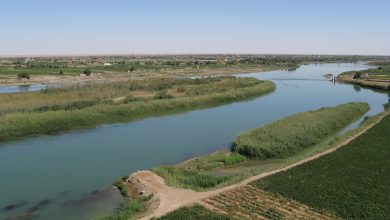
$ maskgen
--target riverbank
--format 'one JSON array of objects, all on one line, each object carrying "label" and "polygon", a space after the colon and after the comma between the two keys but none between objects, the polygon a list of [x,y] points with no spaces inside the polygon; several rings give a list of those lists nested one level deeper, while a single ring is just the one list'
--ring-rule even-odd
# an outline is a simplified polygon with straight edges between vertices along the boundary
[{"label": "riverbank", "polygon": [[[337,76],[337,80],[341,82],[356,84],[357,85],[381,90],[390,91],[390,64],[388,63],[379,63],[380,65],[381,66],[377,67],[359,71],[350,71],[344,72]],[[377,63],[372,63],[375,64]]]},{"label": "riverbank", "polygon": [[201,76],[206,77],[210,76],[231,75],[239,73],[243,74],[246,73],[261,72],[277,70],[284,70],[295,69],[299,67],[299,65],[282,64],[266,65],[256,64],[251,65],[247,64],[243,65],[235,65],[215,67],[187,68],[171,68],[151,69],[144,67],[144,69],[140,69],[130,72],[120,69],[92,68],[93,74],[86,76],[82,74],[86,67],[71,70],[72,74],[59,75],[54,73],[48,74],[44,74],[46,70],[43,70],[41,74],[38,72],[30,75],[30,79],[26,79],[22,80],[17,78],[16,74],[23,72],[29,72],[29,68],[23,69],[13,70],[6,74],[7,70],[0,69],[0,86],[14,86],[34,84],[46,84],[63,85],[61,84],[69,85],[91,83],[114,82],[155,78],[168,77],[186,77]]},{"label": "riverbank", "polygon": [[227,153],[213,154],[195,159],[180,166],[163,166],[152,169],[153,172],[164,178],[168,186],[185,188],[200,191],[204,191],[228,185],[239,181],[249,176],[256,174],[252,172],[244,172],[228,175],[218,175],[218,170],[234,166],[238,168],[246,164],[266,161],[275,158],[281,160],[297,157],[298,154],[306,149],[323,143],[328,139],[335,138],[335,135],[350,124],[362,117],[369,109],[368,103],[350,103],[328,108],[322,108],[318,110],[300,113],[280,120],[245,133],[241,133],[236,139],[233,146],[232,153]]},{"label": "riverbank", "polygon": [[275,90],[275,85],[269,81],[262,81],[251,78],[221,77],[193,79],[158,79],[154,80],[130,81],[122,83],[98,85],[93,85],[71,88],[51,90],[39,93],[25,94],[0,95],[0,99],[5,104],[0,107],[0,112],[4,113],[0,117],[0,141],[35,135],[45,134],[93,127],[101,124],[135,120],[152,116],[169,114],[218,105],[264,95]]},{"label": "riverbank", "polygon": [[[149,171],[142,171],[132,174],[132,177],[137,179],[139,183],[145,185],[157,195],[161,204],[152,213],[142,218],[143,219],[150,219],[154,217],[160,217],[180,207],[187,206],[192,204],[201,202],[203,200],[211,197],[246,185],[252,182],[268,176],[288,170],[331,153],[346,145],[366,132],[385,118],[390,113],[386,112],[379,115],[373,118],[368,122],[367,122],[353,133],[340,140],[331,147],[324,151],[315,154],[311,156],[293,163],[291,163],[280,168],[253,176],[233,185],[210,191],[204,192],[196,192],[192,190],[171,187],[166,185],[164,180],[159,176]],[[180,195],[179,198],[175,196]]]}]

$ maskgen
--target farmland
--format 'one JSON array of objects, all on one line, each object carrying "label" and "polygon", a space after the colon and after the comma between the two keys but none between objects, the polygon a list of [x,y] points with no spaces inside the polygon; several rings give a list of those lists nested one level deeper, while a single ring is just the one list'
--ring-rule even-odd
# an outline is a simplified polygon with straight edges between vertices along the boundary
[{"label": "farmland", "polygon": [[274,196],[266,192],[248,185],[218,195],[204,200],[203,202],[212,209],[231,217],[235,219],[272,219],[276,220],[283,219],[334,219],[334,216],[327,214],[322,214],[315,211],[312,208],[289,199],[284,198],[280,196]]},{"label": "farmland", "polygon": [[388,115],[378,124],[345,146],[333,153],[323,156],[318,159],[308,162],[290,170],[273,175],[255,182],[252,185],[268,192],[290,198],[307,205],[317,210],[332,213],[342,218],[351,219],[386,219],[390,214],[390,210],[388,204],[390,192],[390,171],[389,173],[390,141],[388,133],[390,126],[390,116]]},{"label": "farmland", "polygon": [[162,217],[158,218],[158,220],[210,220],[227,220],[232,219],[228,217],[228,216],[214,212],[200,205],[193,205],[195,206],[187,207],[183,207]]}]

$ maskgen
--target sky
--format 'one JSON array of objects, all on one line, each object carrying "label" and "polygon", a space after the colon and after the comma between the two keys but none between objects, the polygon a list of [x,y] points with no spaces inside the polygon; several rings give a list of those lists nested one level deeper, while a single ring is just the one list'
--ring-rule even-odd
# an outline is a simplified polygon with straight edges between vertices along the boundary
[{"label": "sky", "polygon": [[162,54],[179,53],[243,53],[270,54],[350,54],[373,55],[390,55],[390,0],[0,0],[0,56],[9,55],[109,54],[154,53]]}]

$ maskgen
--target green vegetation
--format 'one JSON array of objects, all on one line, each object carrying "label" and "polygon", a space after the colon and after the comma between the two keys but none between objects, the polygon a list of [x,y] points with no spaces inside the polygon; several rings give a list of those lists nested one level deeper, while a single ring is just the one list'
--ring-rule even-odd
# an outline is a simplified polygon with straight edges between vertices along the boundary
[{"label": "green vegetation", "polygon": [[223,152],[219,152],[217,153],[200,157],[195,159],[196,160],[191,161],[191,165],[197,170],[210,170],[224,166],[227,166],[241,163],[246,161],[246,157],[243,156],[237,153]]},{"label": "green vegetation", "polygon": [[390,90],[390,63],[388,62],[380,62],[376,63],[371,63],[374,64],[380,65],[379,67],[358,71],[348,71],[343,73],[339,75],[338,79],[341,81],[349,83],[353,83],[362,86],[370,87],[378,89],[386,90]]},{"label": "green vegetation", "polygon": [[129,176],[125,175],[114,183],[114,186],[116,186],[122,195],[122,196],[127,197],[129,196],[129,189],[127,184],[126,181],[127,180]]},{"label": "green vegetation", "polygon": [[233,150],[234,151],[251,158],[259,158],[261,159],[274,157],[279,158],[290,156],[303,149],[322,142],[328,137],[333,135],[352,122],[360,117],[370,109],[368,103],[350,103],[331,108],[322,108],[318,110],[301,113],[294,115],[239,135],[235,140]]},{"label": "green vegetation", "polygon": [[24,73],[19,73],[17,76],[18,79],[30,79],[30,75],[28,73],[22,72]]},{"label": "green vegetation", "polygon": [[385,110],[390,110],[390,102],[389,102],[384,105]]},{"label": "green vegetation", "polygon": [[[135,120],[141,118],[191,110],[198,108],[213,106],[245,99],[262,95],[275,90],[275,85],[269,81],[262,81],[251,78],[221,77],[194,79],[160,79],[140,80],[101,84],[90,84],[83,86],[76,86],[59,89],[46,90],[42,92],[19,94],[0,94],[0,137],[0,141],[32,135],[53,133],[68,130],[90,127],[105,123]],[[183,92],[178,92],[179,88],[184,88]]]},{"label": "green vegetation", "polygon": [[227,220],[231,219],[227,216],[212,211],[200,205],[193,205],[195,206],[187,207],[183,207],[176,210],[162,217],[158,218],[158,220]]},{"label": "green vegetation", "polygon": [[202,190],[214,188],[221,185],[223,183],[227,184],[225,183],[236,180],[240,176],[216,176],[208,174],[204,174],[194,171],[188,169],[171,166],[162,166],[156,168],[151,171],[155,172],[158,175],[164,178],[167,184],[168,185],[181,188],[189,188],[195,190],[201,191]]},{"label": "green vegetation", "polygon": [[136,219],[147,210],[148,204],[146,203],[152,199],[153,195],[152,193],[151,195],[144,197],[133,199],[123,204],[118,211],[118,212],[111,216],[105,217],[98,220],[127,220]]},{"label": "green vegetation", "polygon": [[387,134],[390,129],[390,115],[387,115],[383,120],[368,131],[345,146],[330,154],[321,157],[317,159],[303,164],[295,168],[265,178],[254,182],[253,185],[257,187],[298,201],[308,205],[320,211],[325,211],[333,213],[343,218],[350,219],[386,219],[390,214],[390,207],[388,204],[390,200],[390,165],[389,161],[390,155],[390,136]]},{"label": "green vegetation", "polygon": [[84,74],[88,76],[90,76],[92,72],[91,71],[90,69],[86,69],[83,71],[83,75]]}]

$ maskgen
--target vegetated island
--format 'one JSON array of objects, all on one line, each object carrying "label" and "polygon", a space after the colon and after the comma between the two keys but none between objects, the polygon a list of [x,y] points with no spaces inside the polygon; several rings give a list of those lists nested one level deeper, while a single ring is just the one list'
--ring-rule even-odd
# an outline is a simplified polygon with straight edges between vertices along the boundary
[{"label": "vegetated island", "polygon": [[276,87],[273,82],[258,80],[254,78],[221,77],[189,79],[183,78],[157,78],[97,84],[90,84],[53,89],[49,89],[38,92],[26,93],[0,94],[0,141],[24,137],[32,135],[49,134],[63,131],[94,127],[101,124],[134,120],[146,117],[169,114],[213,106],[260,96],[274,91]]}]

